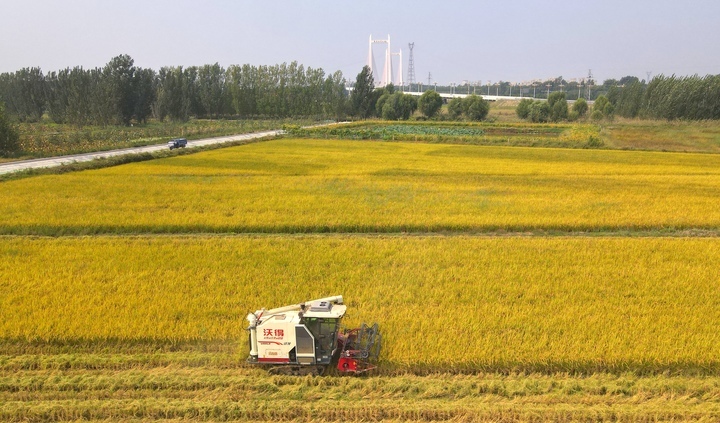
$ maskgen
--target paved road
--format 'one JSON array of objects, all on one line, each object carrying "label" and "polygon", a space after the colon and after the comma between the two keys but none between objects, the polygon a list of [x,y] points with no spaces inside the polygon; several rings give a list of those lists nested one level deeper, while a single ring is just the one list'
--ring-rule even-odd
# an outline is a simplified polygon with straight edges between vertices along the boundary
[{"label": "paved road", "polygon": [[[11,162],[0,164],[0,174],[9,173],[28,169],[53,167],[76,162],[83,162],[90,161],[101,158],[106,158],[123,155],[154,152],[168,149],[167,143],[162,144],[106,151],[81,154]],[[188,141],[186,148],[190,148],[235,141],[249,140],[272,136],[276,136],[284,132],[281,130],[272,130],[268,131],[247,134],[201,139],[192,141]]]}]

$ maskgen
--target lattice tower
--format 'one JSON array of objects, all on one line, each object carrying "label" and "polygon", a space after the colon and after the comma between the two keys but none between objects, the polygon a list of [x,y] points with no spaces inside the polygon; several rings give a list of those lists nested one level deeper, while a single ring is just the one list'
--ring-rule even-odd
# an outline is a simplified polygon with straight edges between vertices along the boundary
[{"label": "lattice tower", "polygon": [[414,46],[414,42],[408,44],[409,50],[408,69],[407,82],[410,86],[415,83],[415,74],[414,59],[413,50]]}]

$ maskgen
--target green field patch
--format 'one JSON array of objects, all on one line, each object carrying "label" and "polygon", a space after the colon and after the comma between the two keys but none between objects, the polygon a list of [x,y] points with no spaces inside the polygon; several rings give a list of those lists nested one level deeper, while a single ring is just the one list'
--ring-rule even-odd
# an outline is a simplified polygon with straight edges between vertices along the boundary
[{"label": "green field patch", "polygon": [[357,122],[343,125],[307,128],[293,127],[289,128],[290,134],[300,137],[325,138],[360,140],[409,141],[439,142],[467,144],[492,145],[531,146],[586,148],[602,146],[602,143],[592,146],[590,140],[600,140],[597,126],[582,124],[543,124],[464,122],[384,122],[379,122]]}]

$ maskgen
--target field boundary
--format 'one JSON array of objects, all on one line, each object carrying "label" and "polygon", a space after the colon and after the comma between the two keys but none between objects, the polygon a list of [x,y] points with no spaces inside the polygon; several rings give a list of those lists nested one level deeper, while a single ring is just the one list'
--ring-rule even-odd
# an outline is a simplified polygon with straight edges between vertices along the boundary
[{"label": "field boundary", "polygon": [[458,237],[477,238],[618,238],[716,238],[720,237],[720,229],[660,229],[656,230],[580,231],[545,231],[541,230],[527,231],[473,231],[407,232],[165,232],[161,233],[147,232],[78,234],[69,233],[53,235],[31,234],[6,234],[0,233],[0,239],[28,238],[33,239],[80,238],[295,238],[299,239],[314,238],[454,238]]}]

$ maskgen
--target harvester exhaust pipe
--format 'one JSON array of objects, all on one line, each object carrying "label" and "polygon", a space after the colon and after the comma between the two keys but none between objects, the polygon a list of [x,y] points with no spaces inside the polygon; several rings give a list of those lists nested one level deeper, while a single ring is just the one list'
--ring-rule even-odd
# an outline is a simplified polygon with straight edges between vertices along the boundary
[{"label": "harvester exhaust pipe", "polygon": [[250,324],[248,328],[250,335],[250,360],[257,361],[258,355],[256,325],[257,327],[257,315],[251,313],[246,317]]}]

